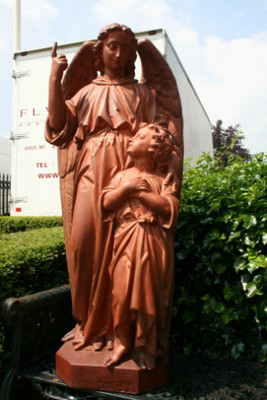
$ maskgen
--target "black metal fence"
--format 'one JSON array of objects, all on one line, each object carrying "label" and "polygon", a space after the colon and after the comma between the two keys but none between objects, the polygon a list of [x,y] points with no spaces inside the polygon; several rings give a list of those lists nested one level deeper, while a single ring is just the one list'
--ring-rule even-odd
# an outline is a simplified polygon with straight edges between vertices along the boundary
[{"label": "black metal fence", "polygon": [[11,185],[11,177],[7,174],[0,174],[0,215],[3,216],[10,215],[10,210],[9,197]]}]

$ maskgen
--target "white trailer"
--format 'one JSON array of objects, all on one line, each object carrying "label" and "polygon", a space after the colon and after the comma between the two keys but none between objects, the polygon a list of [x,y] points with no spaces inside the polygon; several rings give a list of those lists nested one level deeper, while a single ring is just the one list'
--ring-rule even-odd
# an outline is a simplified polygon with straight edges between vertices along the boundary
[{"label": "white trailer", "polygon": [[6,175],[10,175],[11,171],[11,146],[10,139],[6,137],[2,136],[0,136],[0,175],[4,174]]},{"label": "white trailer", "polygon": [[[61,215],[61,208],[59,190],[59,179],[57,165],[57,150],[44,140],[44,126],[47,114],[48,92],[48,81],[51,63],[50,48],[44,48],[28,51],[22,51],[14,53],[13,86],[13,129],[11,134],[12,144],[12,150],[11,215],[30,216],[48,216]],[[203,152],[212,152],[211,124],[207,115],[165,31],[160,29],[153,31],[137,33],[137,39],[148,37],[165,57],[172,70],[177,82],[181,98],[184,122],[184,140],[185,158],[189,157],[195,159]],[[58,45],[58,53],[64,53],[70,62],[82,42]],[[141,74],[140,61],[137,59],[136,70],[136,76],[138,80]]]}]

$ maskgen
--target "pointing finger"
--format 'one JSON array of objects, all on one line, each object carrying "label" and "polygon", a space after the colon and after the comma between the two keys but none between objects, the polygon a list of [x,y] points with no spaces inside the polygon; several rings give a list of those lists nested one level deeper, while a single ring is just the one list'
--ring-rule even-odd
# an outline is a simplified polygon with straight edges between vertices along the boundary
[{"label": "pointing finger", "polygon": [[52,49],[51,54],[52,58],[57,57],[57,42],[55,42]]}]

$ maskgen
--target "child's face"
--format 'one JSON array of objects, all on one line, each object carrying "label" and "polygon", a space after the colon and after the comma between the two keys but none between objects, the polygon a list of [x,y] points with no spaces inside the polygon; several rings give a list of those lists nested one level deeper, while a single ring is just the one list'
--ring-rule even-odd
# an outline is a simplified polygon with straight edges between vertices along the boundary
[{"label": "child's face", "polygon": [[149,150],[151,147],[151,143],[153,139],[153,130],[149,129],[149,126],[145,126],[147,127],[142,128],[129,140],[127,152],[133,160],[137,160],[139,159],[146,158],[149,154]]}]

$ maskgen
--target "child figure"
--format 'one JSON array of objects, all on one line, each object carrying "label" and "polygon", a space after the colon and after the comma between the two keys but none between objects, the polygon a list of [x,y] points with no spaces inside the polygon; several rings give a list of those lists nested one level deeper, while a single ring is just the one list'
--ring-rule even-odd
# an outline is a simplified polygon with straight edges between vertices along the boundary
[{"label": "child figure", "polygon": [[172,137],[167,130],[156,124],[142,124],[142,126],[133,138],[129,140],[128,153],[134,163],[133,167],[122,171],[115,175],[109,186],[103,190],[101,198],[102,211],[105,221],[111,220],[115,221],[115,228],[113,252],[113,258],[109,268],[112,292],[112,307],[114,330],[114,348],[105,361],[106,366],[114,365],[132,351],[132,357],[141,368],[150,370],[156,367],[156,358],[163,358],[167,354],[170,328],[174,268],[173,251],[174,234],[178,215],[179,201],[176,197],[177,184],[173,173],[163,174],[159,167],[170,159],[173,149]]}]

